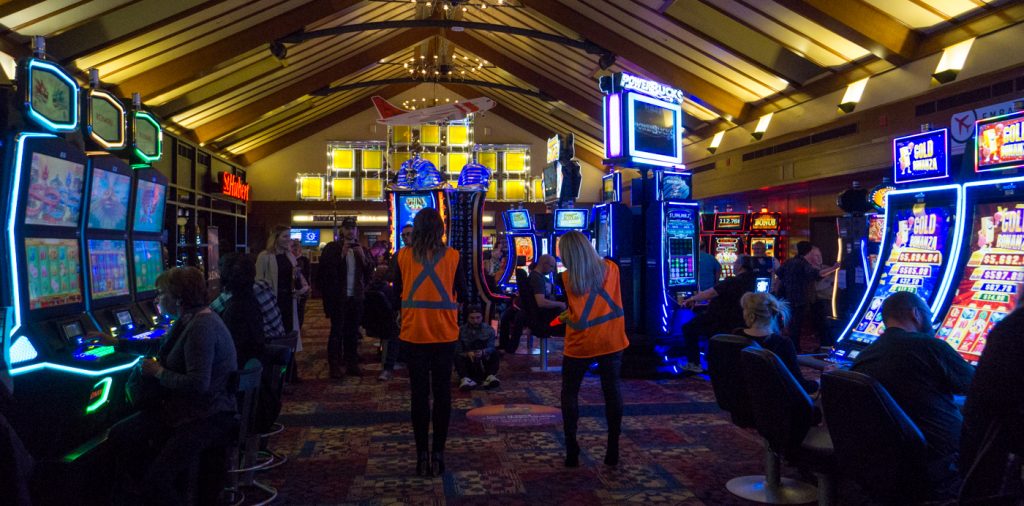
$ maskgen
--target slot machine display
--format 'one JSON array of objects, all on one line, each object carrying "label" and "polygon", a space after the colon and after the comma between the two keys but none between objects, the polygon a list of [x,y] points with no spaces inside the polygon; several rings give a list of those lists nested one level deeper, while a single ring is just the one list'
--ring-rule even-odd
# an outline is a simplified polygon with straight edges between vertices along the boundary
[{"label": "slot machine display", "polygon": [[163,244],[163,225],[167,186],[167,178],[154,169],[137,170],[134,187],[134,206],[132,207],[131,246],[132,277],[134,286],[134,307],[131,313],[139,324],[151,329],[169,323],[165,314],[157,307],[155,281],[166,265]]},{"label": "slot machine display", "polygon": [[[957,261],[964,230],[964,194],[962,186],[953,184],[939,186],[923,187],[913,183],[935,179],[936,171],[948,176],[945,161],[937,163],[929,158],[940,152],[945,154],[946,138],[944,130],[894,140],[894,167],[898,176],[903,172],[904,179],[896,178],[897,184],[906,184],[910,187],[889,191],[887,196],[885,231],[878,263],[861,303],[833,348],[830,358],[837,361],[855,360],[862,349],[873,343],[884,330],[881,312],[881,304],[889,295],[898,291],[914,292],[927,302],[934,315],[944,302],[950,279]],[[918,178],[910,177],[915,168],[922,174]]]},{"label": "slot machine display", "polygon": [[566,233],[572,231],[576,231],[582,233],[589,239],[591,236],[589,229],[589,211],[586,209],[555,209],[553,215],[553,222],[552,231],[548,240],[548,248],[547,253],[555,256],[557,263],[557,273],[563,272],[565,268],[558,253],[557,244],[560,237]]},{"label": "slot machine display", "polygon": [[[510,292],[516,290],[515,270],[520,267],[528,270],[530,265],[537,261],[540,250],[531,215],[527,209],[511,209],[502,213],[502,217],[505,228],[505,239],[507,243],[508,260],[498,285],[504,292]],[[524,266],[517,266],[516,262],[519,257],[525,258]]]},{"label": "slot machine display", "polygon": [[763,209],[758,212],[748,214],[748,234],[747,241],[748,251],[753,251],[753,246],[758,243],[764,244],[766,250],[765,255],[770,258],[777,258],[776,254],[786,250],[786,246],[783,242],[785,237],[782,233],[782,213],[772,212]]},{"label": "slot machine display", "polygon": [[387,188],[387,196],[389,204],[389,226],[393,251],[397,251],[406,245],[401,238],[401,228],[412,224],[417,212],[428,207],[437,209],[447,224],[448,220],[448,205],[444,192],[449,186],[442,181],[438,170],[432,163],[417,157],[403,162],[397,176],[398,181]]},{"label": "slot machine display", "polygon": [[747,217],[745,213],[713,213],[713,233],[708,236],[708,244],[709,252],[718,261],[722,268],[720,280],[734,275],[733,265],[739,255],[746,253],[745,234],[747,230]]},{"label": "slot machine display", "polygon": [[677,306],[680,297],[689,297],[697,291],[697,266],[700,226],[699,204],[690,200],[690,173],[667,171],[656,171],[650,191],[655,203],[649,211],[646,221],[647,245],[645,306],[646,305],[646,328],[650,334],[664,336],[670,333],[670,316]]}]

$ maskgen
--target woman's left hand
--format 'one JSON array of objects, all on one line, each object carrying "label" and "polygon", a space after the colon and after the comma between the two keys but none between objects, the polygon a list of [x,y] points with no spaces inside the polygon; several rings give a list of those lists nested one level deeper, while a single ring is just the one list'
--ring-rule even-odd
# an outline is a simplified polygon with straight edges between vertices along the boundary
[{"label": "woman's left hand", "polygon": [[142,361],[141,367],[141,371],[144,376],[150,377],[154,377],[158,375],[164,368],[163,367],[156,358],[147,358]]}]

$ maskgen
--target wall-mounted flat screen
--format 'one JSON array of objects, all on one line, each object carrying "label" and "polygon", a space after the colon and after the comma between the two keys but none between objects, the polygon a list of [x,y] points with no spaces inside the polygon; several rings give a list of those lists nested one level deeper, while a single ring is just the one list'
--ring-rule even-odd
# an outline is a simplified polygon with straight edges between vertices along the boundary
[{"label": "wall-mounted flat screen", "polygon": [[133,225],[133,230],[137,232],[158,233],[163,230],[163,218],[166,190],[166,186],[153,182],[139,179],[136,191],[135,211]]},{"label": "wall-mounted flat screen", "polygon": [[28,192],[24,222],[28,225],[42,225],[64,227],[77,227],[80,219],[84,184],[84,165],[38,152],[32,153]]},{"label": "wall-mounted flat screen", "polygon": [[127,257],[126,244],[124,240],[88,240],[88,246],[90,290],[91,296],[94,300],[126,295],[130,294],[130,288],[128,284]]},{"label": "wall-mounted flat screen", "polygon": [[92,177],[89,207],[88,228],[124,231],[127,225],[128,210],[131,184],[130,176],[104,170],[94,169]]},{"label": "wall-mounted flat screen", "polygon": [[29,238],[25,238],[27,277],[29,292],[29,308],[34,310],[48,308],[70,304],[81,303],[83,299],[80,270],[80,248],[76,239]]}]

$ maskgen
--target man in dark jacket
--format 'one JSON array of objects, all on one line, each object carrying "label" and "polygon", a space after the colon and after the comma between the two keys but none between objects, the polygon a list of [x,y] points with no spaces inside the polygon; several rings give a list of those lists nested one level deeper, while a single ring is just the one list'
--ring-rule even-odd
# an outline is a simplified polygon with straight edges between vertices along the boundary
[{"label": "man in dark jacket", "polygon": [[[816,283],[824,277],[838,270],[838,264],[827,268],[816,267],[807,257],[820,258],[820,250],[808,241],[800,241],[797,245],[797,256],[786,261],[778,268],[777,275],[779,279],[778,295],[790,304],[791,317],[787,331],[789,337],[793,342],[798,354],[801,350],[800,341],[803,324],[817,297],[815,289]],[[819,336],[819,340],[826,339],[828,337]]]},{"label": "man in dark jacket", "polygon": [[[358,351],[359,327],[362,317],[365,288],[369,283],[373,268],[371,257],[359,243],[355,217],[342,220],[340,238],[326,245],[321,255],[317,281],[322,294],[325,312],[331,323],[328,345],[328,357],[330,378],[341,379],[346,373],[351,376],[360,376]],[[341,368],[344,359],[345,371]]]}]

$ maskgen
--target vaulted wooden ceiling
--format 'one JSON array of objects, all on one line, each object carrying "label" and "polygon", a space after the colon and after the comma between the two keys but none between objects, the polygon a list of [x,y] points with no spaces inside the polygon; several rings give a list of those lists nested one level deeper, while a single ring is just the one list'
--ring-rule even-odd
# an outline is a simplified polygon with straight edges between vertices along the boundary
[{"label": "vaulted wooden ceiling", "polygon": [[[29,36],[45,35],[49,57],[85,76],[89,68],[98,68],[104,85],[127,97],[134,91],[175,131],[249,164],[368,108],[371,94],[393,96],[415,87],[402,63],[420,57],[482,63],[467,79],[502,85],[498,88],[479,86],[457,78],[440,84],[463,96],[490,96],[500,104],[493,112],[544,138],[554,132],[576,132],[579,156],[592,164],[601,162],[601,98],[596,83],[598,76],[623,70],[677,86],[687,93],[686,143],[704,140],[714,131],[839,90],[849,83],[935,53],[952,44],[1024,21],[1024,6],[1012,0],[434,0],[336,0],[0,0],[0,49],[17,57],[29,54]],[[454,21],[446,26],[381,27],[369,24],[413,20]],[[300,34],[330,28],[344,33],[307,39]],[[513,30],[490,31],[471,28],[471,22],[501,25]],[[269,48],[282,40],[287,56],[274,56]]]}]

